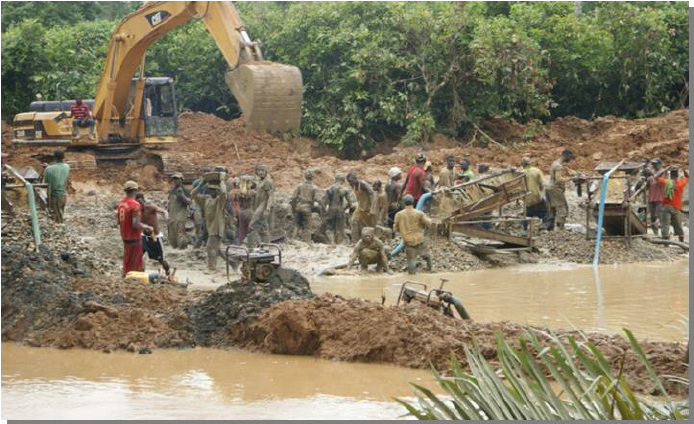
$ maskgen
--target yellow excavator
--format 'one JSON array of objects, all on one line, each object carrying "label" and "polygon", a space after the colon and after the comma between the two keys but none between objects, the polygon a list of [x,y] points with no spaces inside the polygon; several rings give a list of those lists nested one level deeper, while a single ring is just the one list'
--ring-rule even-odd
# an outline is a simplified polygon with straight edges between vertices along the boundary
[{"label": "yellow excavator", "polygon": [[173,78],[166,77],[152,78],[145,77],[145,56],[149,46],[176,28],[193,19],[201,19],[229,65],[225,80],[239,104],[248,130],[274,132],[299,131],[303,93],[301,72],[298,67],[264,61],[259,43],[251,40],[235,7],[230,1],[163,1],[145,3],[124,18],[114,30],[96,97],[93,101],[85,100],[93,112],[94,122],[94,138],[86,137],[83,130],[73,137],[72,119],[69,112],[72,101],[68,100],[31,102],[30,111],[17,114],[14,120],[14,142],[24,144],[81,146],[89,148],[118,148],[160,145],[177,141],[177,113]]}]

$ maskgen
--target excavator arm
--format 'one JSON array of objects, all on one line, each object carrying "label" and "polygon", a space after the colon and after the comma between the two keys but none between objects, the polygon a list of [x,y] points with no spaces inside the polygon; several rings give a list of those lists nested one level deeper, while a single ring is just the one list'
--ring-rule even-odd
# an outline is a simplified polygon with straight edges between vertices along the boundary
[{"label": "excavator arm", "polygon": [[[136,137],[137,131],[135,123],[139,117],[145,83],[144,76],[146,52],[150,45],[171,31],[192,19],[201,19],[229,65],[230,71],[226,74],[225,79],[241,108],[248,129],[260,131],[277,131],[298,130],[300,125],[302,96],[302,78],[299,69],[293,66],[264,61],[258,43],[252,42],[234,5],[229,1],[163,1],[145,3],[136,11],[126,16],[114,30],[102,76],[93,107],[98,132],[102,139],[112,135],[121,135],[131,139]],[[128,101],[131,81],[139,68],[139,75],[132,103]]]}]

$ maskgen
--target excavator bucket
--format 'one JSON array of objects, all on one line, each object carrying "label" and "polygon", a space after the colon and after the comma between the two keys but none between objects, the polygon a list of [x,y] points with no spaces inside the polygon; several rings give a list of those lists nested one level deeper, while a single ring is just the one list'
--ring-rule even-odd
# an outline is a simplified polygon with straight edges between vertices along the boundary
[{"label": "excavator bucket", "polygon": [[228,85],[240,106],[248,129],[261,132],[272,132],[299,131],[301,122],[303,93],[302,75],[298,67],[271,62],[254,62],[248,64],[244,64],[226,74],[225,79]]}]

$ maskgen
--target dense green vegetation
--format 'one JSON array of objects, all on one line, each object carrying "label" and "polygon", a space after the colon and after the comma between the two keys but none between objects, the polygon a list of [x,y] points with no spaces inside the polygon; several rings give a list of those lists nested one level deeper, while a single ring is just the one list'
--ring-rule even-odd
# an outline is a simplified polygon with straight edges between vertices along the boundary
[{"label": "dense green vegetation", "polygon": [[[453,3],[253,2],[236,4],[252,37],[263,42],[266,59],[299,66],[306,86],[302,134],[352,152],[386,139],[425,140],[436,131],[458,138],[469,132],[472,124],[496,115],[525,122],[569,115],[587,118],[608,114],[629,117],[650,116],[688,105],[688,11],[686,2],[582,2],[582,13],[576,13],[574,2]],[[26,107],[38,91],[48,98],[55,96],[55,83],[60,81],[66,96],[94,96],[115,18],[135,9],[137,2],[60,2],[4,2],[2,6],[2,112],[5,120]],[[227,65],[200,21],[185,25],[160,41],[147,53],[148,75],[175,77],[181,107],[215,113],[225,118],[237,116],[239,111],[223,80]]]}]

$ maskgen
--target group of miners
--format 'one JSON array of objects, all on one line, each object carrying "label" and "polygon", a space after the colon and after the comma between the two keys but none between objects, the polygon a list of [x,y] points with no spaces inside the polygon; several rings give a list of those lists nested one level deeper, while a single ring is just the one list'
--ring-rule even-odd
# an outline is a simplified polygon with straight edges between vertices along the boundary
[{"label": "group of miners", "polygon": [[[377,180],[371,183],[358,177],[355,172],[335,175],[334,183],[323,191],[313,183],[314,171],[304,171],[304,181],[294,191],[289,202],[294,222],[293,237],[309,243],[314,239],[312,217],[315,212],[322,218],[316,234],[333,243],[340,244],[345,242],[347,222],[351,224],[350,238],[354,246],[349,266],[358,262],[363,269],[374,263],[378,270],[387,270],[390,255],[378,235],[386,233],[400,234],[407,259],[407,272],[415,272],[417,259],[424,258],[427,269],[431,269],[431,255],[426,242],[426,231],[432,224],[426,213],[426,193],[480,179],[490,172],[489,164],[480,163],[475,174],[468,159],[457,161],[453,155],[446,156],[446,165],[435,180],[432,166],[423,153],[419,153],[404,175],[399,167],[390,168],[386,185]],[[200,178],[194,180],[190,191],[184,186],[182,173],[172,174],[167,209],[146,201],[136,182],[130,180],[124,184],[125,197],[119,204],[116,213],[124,245],[123,274],[133,270],[142,271],[144,253],[161,264],[168,275],[170,267],[164,257],[163,237],[157,215],[163,215],[167,221],[169,245],[177,249],[185,249],[190,242],[196,247],[206,246],[208,269],[215,270],[220,247],[223,241],[239,245],[245,243],[250,249],[270,241],[270,214],[274,193],[274,185],[264,166],[258,163],[254,176],[229,177],[225,167],[203,167]],[[545,183],[542,171],[533,165],[531,158],[522,157],[521,165],[526,176],[527,194],[524,203],[526,216],[539,218],[547,230],[563,231],[569,210],[565,194],[567,183],[577,178],[577,174],[566,166],[576,157],[570,149],[565,149],[549,168],[549,181]],[[648,210],[652,231],[668,240],[671,226],[681,242],[685,240],[681,222],[682,198],[690,177],[685,169],[681,178],[676,167],[663,168],[660,158],[654,158],[644,167],[639,184],[647,184]],[[47,186],[49,215],[57,222],[63,221],[70,167],[64,161],[64,153],[58,149],[54,154],[54,163],[44,170],[43,179]],[[195,226],[195,237],[191,242],[186,231],[186,223],[192,216]]]}]

